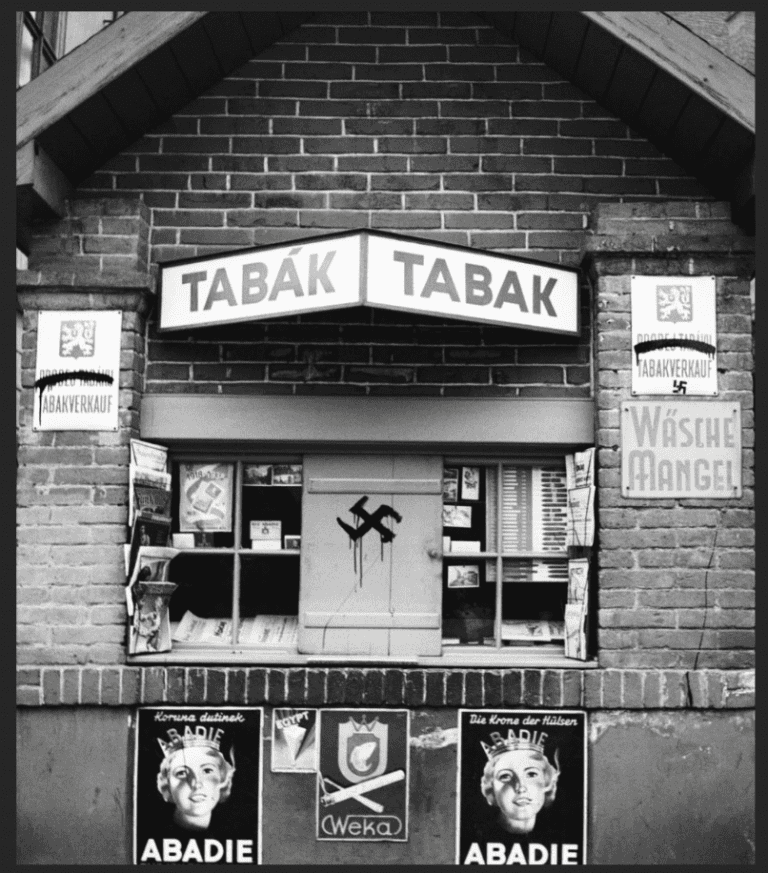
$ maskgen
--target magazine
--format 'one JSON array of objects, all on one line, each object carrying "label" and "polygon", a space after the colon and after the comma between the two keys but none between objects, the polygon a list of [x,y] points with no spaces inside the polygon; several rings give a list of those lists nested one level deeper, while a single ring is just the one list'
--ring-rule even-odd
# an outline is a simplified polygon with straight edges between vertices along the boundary
[{"label": "magazine", "polygon": [[587,595],[587,591],[589,568],[589,561],[586,557],[581,559],[572,559],[568,561],[568,592],[567,601],[570,603],[580,603],[585,602]]},{"label": "magazine", "polygon": [[578,488],[593,487],[595,484],[595,455],[596,451],[595,447],[591,447],[582,452],[566,455],[566,466],[567,488],[570,490]]},{"label": "magazine", "polygon": [[137,557],[139,548],[143,546],[150,546],[167,547],[170,537],[171,519],[144,512],[138,512],[134,520],[129,551],[129,557],[126,576],[130,577]]},{"label": "magazine", "polygon": [[234,465],[230,463],[180,463],[179,467],[180,487],[179,510],[179,532],[211,532],[215,531],[228,532],[232,530],[232,515],[234,472]]},{"label": "magazine", "polygon": [[564,616],[565,634],[565,652],[566,657],[582,660],[587,660],[586,641],[586,601],[582,603],[566,603]]},{"label": "magazine", "polygon": [[595,529],[594,507],[595,487],[575,488],[568,491],[568,524],[566,546],[584,547],[593,545]]},{"label": "magazine", "polygon": [[129,517],[132,525],[136,514],[140,512],[147,512],[164,517],[171,518],[171,477],[169,473],[159,472],[145,468],[136,467],[132,465],[129,471]]},{"label": "magazine", "polygon": [[147,469],[151,471],[165,473],[168,468],[168,448],[136,439],[130,439],[130,465]]},{"label": "magazine", "polygon": [[170,564],[174,557],[178,554],[178,550],[170,547],[144,546],[139,546],[135,562],[131,572],[129,584],[132,585],[138,582],[159,581],[168,581]]},{"label": "magazine", "polygon": [[134,604],[129,636],[129,654],[149,654],[168,651],[171,649],[171,639],[169,615],[169,599],[178,586],[165,580],[162,582],[138,582],[131,587],[132,597]]}]

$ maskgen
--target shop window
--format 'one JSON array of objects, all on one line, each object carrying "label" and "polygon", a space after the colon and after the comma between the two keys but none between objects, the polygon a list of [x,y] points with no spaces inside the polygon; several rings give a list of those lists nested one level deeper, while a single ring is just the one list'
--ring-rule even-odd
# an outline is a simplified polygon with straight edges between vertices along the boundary
[{"label": "shop window", "polygon": [[169,581],[178,586],[169,601],[173,644],[164,660],[237,657],[254,661],[353,657],[373,660],[394,657],[426,663],[553,663],[565,660],[564,619],[569,598],[568,500],[565,457],[510,459],[355,453],[346,455],[246,456],[224,460],[201,457],[177,458],[172,462],[173,544],[180,551],[170,564]]}]

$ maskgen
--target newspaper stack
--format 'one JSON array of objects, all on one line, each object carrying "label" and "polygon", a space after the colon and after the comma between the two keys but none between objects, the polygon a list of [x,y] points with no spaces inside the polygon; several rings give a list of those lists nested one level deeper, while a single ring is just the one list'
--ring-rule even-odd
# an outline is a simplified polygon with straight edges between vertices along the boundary
[{"label": "newspaper stack", "polygon": [[585,558],[568,560],[569,576],[567,602],[565,608],[564,620],[565,630],[565,653],[566,657],[582,660],[587,660],[586,619],[587,615],[588,597],[589,560]]},{"label": "newspaper stack", "polygon": [[568,502],[568,522],[566,546],[585,547],[593,545],[595,529],[594,507],[595,493],[595,448],[593,447],[566,457],[566,471]]}]

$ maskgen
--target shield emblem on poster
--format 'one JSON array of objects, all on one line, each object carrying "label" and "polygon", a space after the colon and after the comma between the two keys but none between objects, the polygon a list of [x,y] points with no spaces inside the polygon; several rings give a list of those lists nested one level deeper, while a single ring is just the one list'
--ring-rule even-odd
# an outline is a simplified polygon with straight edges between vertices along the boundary
[{"label": "shield emblem on poster", "polygon": [[382,724],[376,719],[370,723],[363,721],[358,723],[351,716],[348,721],[339,725],[338,763],[339,769],[346,779],[353,783],[357,783],[377,777],[386,771],[387,755],[388,725]]}]

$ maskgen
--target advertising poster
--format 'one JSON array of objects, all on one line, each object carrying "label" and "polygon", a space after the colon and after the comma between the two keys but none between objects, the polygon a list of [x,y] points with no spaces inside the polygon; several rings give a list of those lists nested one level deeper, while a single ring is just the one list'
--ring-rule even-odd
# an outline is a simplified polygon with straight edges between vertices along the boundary
[{"label": "advertising poster", "polygon": [[586,789],[586,712],[566,710],[459,710],[456,860],[458,864],[582,865],[586,863]]},{"label": "advertising poster", "polygon": [[181,532],[212,532],[216,531],[227,532],[232,531],[232,518],[234,465],[225,463],[179,463],[180,488],[179,509],[179,528]]},{"label": "advertising poster", "polygon": [[316,735],[317,709],[301,709],[275,708],[273,712],[272,725],[271,772],[315,772],[317,768],[317,754]]},{"label": "advertising poster", "polygon": [[350,710],[320,710],[319,759],[317,801],[317,840],[372,841],[408,841],[409,715],[407,710],[369,710],[357,708]]},{"label": "advertising poster", "polygon": [[717,395],[716,302],[715,276],[656,276],[631,276],[632,395]]},{"label": "advertising poster", "polygon": [[262,709],[254,707],[172,707],[143,707],[137,711],[134,784],[134,860],[136,864],[167,863],[255,864],[261,860]]},{"label": "advertising poster", "polygon": [[40,311],[38,317],[37,351],[34,390],[33,430],[45,431],[52,430],[116,431],[118,427],[118,401],[122,312],[118,311]]}]

